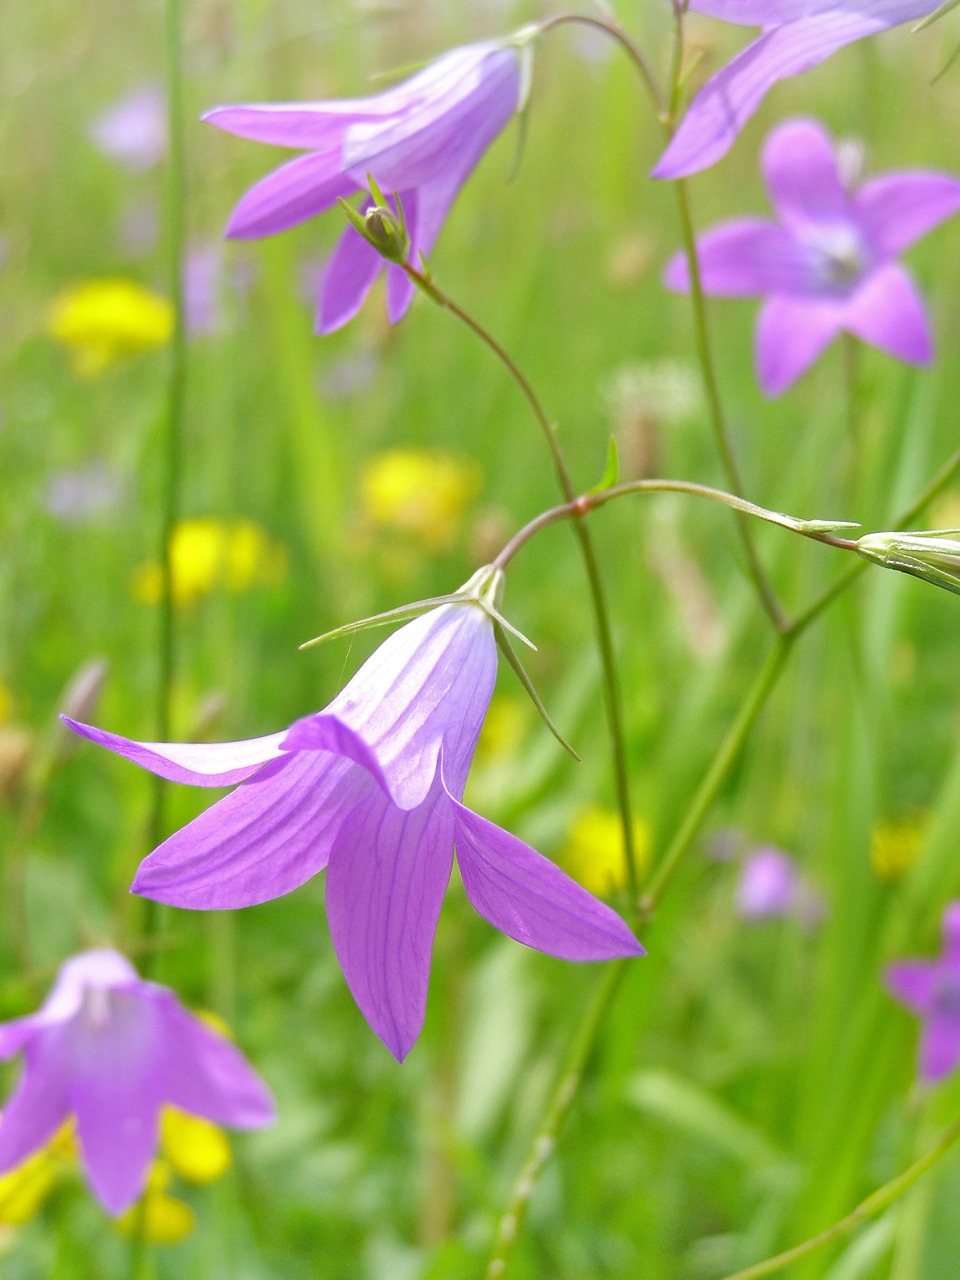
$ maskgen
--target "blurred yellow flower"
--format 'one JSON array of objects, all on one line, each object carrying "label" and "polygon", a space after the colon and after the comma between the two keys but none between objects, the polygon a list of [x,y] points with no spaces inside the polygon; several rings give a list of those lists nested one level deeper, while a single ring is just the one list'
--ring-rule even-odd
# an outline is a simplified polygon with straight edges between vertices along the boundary
[{"label": "blurred yellow flower", "polygon": [[189,1205],[168,1194],[172,1177],[169,1166],[163,1160],[156,1160],[151,1167],[144,1195],[115,1221],[116,1228],[122,1235],[141,1238],[148,1243],[160,1245],[176,1244],[188,1236],[196,1225],[196,1217]]},{"label": "blurred yellow flower", "polygon": [[69,351],[74,372],[82,376],[96,376],[124,357],[163,345],[169,340],[173,331],[174,313],[170,302],[130,279],[107,278],[87,281],[64,290],[56,299],[50,311],[47,327],[49,334]]},{"label": "blurred yellow flower", "polygon": [[481,762],[513,755],[520,744],[528,718],[526,705],[516,698],[497,694],[491,699],[477,746],[477,757]]},{"label": "blurred yellow flower", "polygon": [[[589,805],[580,809],[571,824],[560,857],[561,863],[568,873],[590,892],[601,896],[608,895],[624,887],[627,882],[627,870],[622,830],[619,814],[595,805]],[[633,830],[638,872],[642,878],[649,868],[651,853],[651,837],[648,825],[634,816]]]},{"label": "blurred yellow flower", "polygon": [[480,487],[480,466],[475,460],[439,451],[396,449],[376,455],[367,463],[361,478],[361,497],[364,513],[373,524],[402,531],[420,539],[429,546],[439,550],[449,545],[455,538],[463,511]]},{"label": "blurred yellow flower", "polygon": [[209,1183],[223,1176],[231,1164],[231,1152],[229,1142],[224,1132],[208,1120],[182,1111],[171,1106],[166,1106],[161,1114],[160,1140],[161,1149],[173,1170],[187,1181],[196,1184]]},{"label": "blurred yellow flower", "polygon": [[[235,593],[242,593],[254,587],[271,585],[282,579],[287,569],[286,548],[271,539],[260,526],[244,519],[226,523],[211,516],[181,520],[174,528],[171,539],[172,591],[174,603],[178,606],[188,605],[217,590],[223,589]],[[136,571],[132,588],[135,599],[146,604],[158,603],[162,594],[163,574],[159,561],[149,561]]]},{"label": "blurred yellow flower", "polygon": [[62,1173],[72,1166],[76,1157],[76,1142],[73,1122],[69,1121],[62,1126],[46,1146],[0,1177],[0,1225],[15,1226],[28,1221],[35,1216]]},{"label": "blurred yellow flower", "polygon": [[0,680],[0,725],[9,720],[13,707],[13,696],[5,684]]},{"label": "blurred yellow flower", "polygon": [[893,881],[902,877],[917,862],[929,824],[929,815],[918,813],[908,817],[894,820],[883,820],[874,825],[870,836],[869,859],[875,874],[882,880]]}]

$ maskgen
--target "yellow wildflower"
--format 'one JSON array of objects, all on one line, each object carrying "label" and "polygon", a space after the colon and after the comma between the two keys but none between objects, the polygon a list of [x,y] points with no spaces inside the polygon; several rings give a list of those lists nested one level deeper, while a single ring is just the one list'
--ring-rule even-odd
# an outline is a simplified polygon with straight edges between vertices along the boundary
[{"label": "yellow wildflower", "polygon": [[174,322],[173,308],[167,299],[154,293],[132,280],[120,277],[86,281],[63,291],[54,302],[48,321],[48,333],[68,350],[75,373],[84,376],[96,376],[124,357],[163,345],[171,338]]},{"label": "yellow wildflower", "polygon": [[365,514],[373,524],[402,531],[420,539],[430,547],[440,550],[452,543],[457,533],[461,514],[479,488],[481,470],[475,460],[439,451],[397,449],[378,454],[367,463],[361,479],[361,499]]},{"label": "yellow wildflower", "polygon": [[[580,809],[570,826],[560,859],[567,872],[592,894],[608,895],[624,887],[627,882],[627,870],[622,830],[619,815],[597,805],[589,805]],[[634,843],[639,873],[644,876],[649,866],[651,853],[651,835],[646,823],[635,817],[633,824]]]},{"label": "yellow wildflower", "polygon": [[160,1140],[161,1149],[175,1172],[191,1183],[204,1184],[222,1177],[232,1162],[229,1142],[224,1132],[208,1120],[185,1112],[168,1105],[161,1113]]},{"label": "yellow wildflower", "polygon": [[477,746],[477,756],[481,762],[513,755],[519,746],[528,720],[526,705],[516,698],[495,694],[489,705]]},{"label": "yellow wildflower", "polygon": [[[256,586],[270,585],[282,579],[287,569],[286,549],[271,539],[261,527],[246,519],[226,523],[213,517],[199,517],[180,521],[174,528],[171,539],[172,593],[175,605],[186,606],[217,590],[224,589],[233,593],[242,593]],[[158,561],[151,561],[139,567],[134,577],[133,594],[140,603],[155,604],[161,599],[163,579],[162,567]]]},{"label": "yellow wildflower", "polygon": [[72,1119],[63,1125],[45,1147],[35,1153],[0,1177],[0,1224],[7,1226],[19,1225],[32,1219],[63,1172],[73,1165],[76,1155],[76,1143]]},{"label": "yellow wildflower", "polygon": [[13,708],[13,696],[7,687],[0,680],[0,724],[2,724],[10,718]]},{"label": "yellow wildflower", "polygon": [[152,1164],[143,1196],[128,1210],[116,1219],[115,1226],[120,1233],[129,1237],[139,1237],[152,1244],[163,1245],[179,1243],[191,1233],[196,1223],[196,1217],[189,1205],[167,1193],[173,1177],[169,1167],[163,1160],[157,1160]]},{"label": "yellow wildflower", "polygon": [[878,878],[888,881],[894,881],[902,877],[917,862],[929,823],[928,815],[919,813],[908,817],[894,820],[883,820],[874,825],[870,837],[869,857],[871,865]]}]

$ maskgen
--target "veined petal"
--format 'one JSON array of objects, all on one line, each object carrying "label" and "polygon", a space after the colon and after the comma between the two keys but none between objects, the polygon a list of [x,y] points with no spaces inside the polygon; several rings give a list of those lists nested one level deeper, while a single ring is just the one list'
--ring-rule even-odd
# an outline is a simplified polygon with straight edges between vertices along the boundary
[{"label": "veined petal", "polygon": [[271,235],[288,229],[334,205],[339,197],[347,197],[358,189],[355,181],[341,171],[338,151],[330,152],[313,152],[289,161],[254,185],[241,199],[233,210],[225,233],[229,238],[245,239]]},{"label": "veined petal", "polygon": [[935,1012],[924,1022],[920,1045],[920,1068],[922,1077],[929,1082],[936,1082],[951,1072],[960,1060],[960,1018]]},{"label": "veined petal", "polygon": [[260,738],[235,742],[208,744],[178,744],[135,741],[62,716],[65,723],[77,734],[126,758],[167,780],[196,786],[217,787],[232,785],[251,776],[266,763],[281,754],[280,745],[286,734],[286,730]]},{"label": "veined petal", "polygon": [[[846,45],[887,28],[892,23],[881,14],[834,9],[768,29],[705,84],[694,99],[669,147],[651,174],[658,178],[678,178],[711,166],[728,151],[747,120],[751,117],[770,88],[777,82],[809,70]],[[883,6],[870,5],[875,10]]]},{"label": "veined petal", "polygon": [[519,942],[558,957],[578,961],[602,960],[644,954],[644,949],[618,915],[575,882],[558,867],[517,838],[454,801],[457,860],[466,893],[476,911],[498,929]]},{"label": "veined petal", "polygon": [[289,752],[173,834],[142,862],[131,891],[171,905],[196,909],[231,909],[257,904],[290,892],[323,869],[344,816],[368,793],[378,790],[369,775],[350,762],[324,751]]},{"label": "veined petal", "polygon": [[798,119],[782,123],[768,135],[763,148],[762,165],[771,201],[781,221],[788,226],[802,229],[812,224],[825,223],[829,226],[851,218],[851,200],[840,179],[832,140],[820,124],[814,120]]},{"label": "veined petal", "polygon": [[345,130],[356,118],[377,118],[371,111],[359,111],[357,99],[315,103],[285,103],[230,105],[216,107],[204,113],[200,119],[234,135],[269,144],[293,148],[339,152]]},{"label": "veined petal", "polygon": [[366,742],[375,755],[397,807],[407,810],[422,804],[433,784],[442,747],[447,786],[457,798],[462,794],[470,764],[496,678],[497,655],[491,620],[478,605],[468,603],[446,605],[429,611],[398,629],[377,649],[322,714],[335,717]]},{"label": "veined petal", "polygon": [[[803,293],[810,291],[815,281],[815,269],[810,252],[782,227],[765,220],[752,218],[734,220],[710,229],[697,239],[697,256],[704,292],[717,296],[761,296],[776,292]],[[663,276],[666,287],[678,291],[689,291],[689,276],[685,256],[677,253],[669,263]]]},{"label": "veined petal", "polygon": [[71,1109],[68,1091],[70,1060],[63,1029],[52,1027],[33,1039],[26,1047],[26,1060],[19,1083],[0,1114],[0,1173],[5,1173],[35,1151],[43,1147],[66,1119]]},{"label": "veined petal", "polygon": [[453,815],[438,780],[432,795],[416,808],[402,812],[382,793],[356,808],[344,825],[332,851],[327,871],[326,906],[333,944],[351,992],[371,1027],[394,1056],[401,1062],[419,1035],[425,1012],[431,954],[440,908],[452,866],[453,848]]},{"label": "veined petal", "polygon": [[272,1123],[276,1116],[275,1107],[270,1091],[234,1044],[181,1007],[170,992],[158,992],[157,1008],[163,1030],[160,1064],[157,1069],[165,1101],[193,1115],[201,1116],[217,1124],[240,1128],[252,1128]]},{"label": "veined petal", "polygon": [[102,990],[95,992],[69,1028],[72,1072],[69,1087],[70,1109],[76,1113],[78,1134],[84,1162],[94,1191],[110,1212],[117,1215],[129,1207],[142,1191],[157,1144],[158,1110],[162,1099],[154,1067],[161,1048],[161,1028],[152,1002],[132,993]]},{"label": "veined petal", "polygon": [[766,395],[773,397],[784,391],[806,371],[842,328],[843,308],[835,302],[778,295],[768,299],[761,310],[756,333],[756,356],[759,380]]},{"label": "veined petal", "polygon": [[870,274],[860,288],[844,305],[843,326],[861,339],[908,363],[922,365],[930,363],[933,357],[933,345],[922,301],[912,280],[904,268],[895,263],[887,263]]},{"label": "veined petal", "polygon": [[[690,0],[689,10],[720,19],[738,25],[769,27],[811,16],[832,9],[844,6],[844,0]],[[861,9],[865,4],[852,0]],[[847,0],[848,8],[851,0]]]},{"label": "veined petal", "polygon": [[[319,334],[326,334],[343,326],[359,311],[384,262],[377,250],[352,227],[348,226],[341,235],[323,273],[314,330]],[[365,201],[361,207],[362,213],[371,207],[371,201]]]},{"label": "veined petal", "polygon": [[932,1009],[936,990],[938,975],[938,967],[936,963],[927,961],[902,961],[891,965],[885,970],[884,979],[887,987],[896,998],[917,1014],[925,1015]]},{"label": "veined petal", "polygon": [[401,112],[381,122],[357,122],[346,131],[343,145],[342,166],[361,185],[369,171],[384,191],[413,187],[438,176],[446,169],[457,164],[463,148],[476,152],[478,136],[484,140],[479,149],[481,153],[517,110],[521,81],[519,54],[514,47],[490,43],[453,51],[434,65],[435,76],[429,92],[409,101]]},{"label": "veined petal", "polygon": [[960,182],[947,175],[934,172],[890,172],[865,184],[855,196],[856,213],[875,252],[882,258],[895,257],[960,209]]}]

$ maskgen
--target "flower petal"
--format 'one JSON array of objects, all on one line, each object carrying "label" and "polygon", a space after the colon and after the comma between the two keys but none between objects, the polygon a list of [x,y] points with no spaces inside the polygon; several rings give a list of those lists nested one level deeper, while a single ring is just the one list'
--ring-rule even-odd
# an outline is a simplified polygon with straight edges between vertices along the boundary
[{"label": "flower petal", "polygon": [[895,257],[945,220],[960,211],[960,182],[948,175],[932,172],[915,171],[887,173],[865,184],[857,194],[855,201],[857,213],[876,253],[881,257]]},{"label": "flower petal", "polygon": [[78,1016],[70,1026],[72,1071],[69,1087],[70,1109],[76,1113],[78,1138],[91,1185],[104,1206],[114,1215],[124,1212],[143,1190],[157,1143],[159,1106],[162,1101],[155,1072],[162,1042],[161,1027],[152,1001],[145,1001],[140,994],[103,989],[93,993],[108,1003],[108,1014],[100,1021],[95,1014]]},{"label": "flower petal", "polygon": [[344,815],[368,792],[376,792],[376,785],[368,774],[347,761],[323,752],[289,752],[173,834],[141,863],[131,891],[171,905],[202,910],[236,908],[258,904],[294,890],[324,868]]},{"label": "flower petal", "polygon": [[772,397],[780,394],[807,370],[841,329],[843,310],[836,302],[777,295],[768,299],[761,310],[755,340],[758,377],[765,394]]},{"label": "flower petal", "polygon": [[287,103],[228,105],[214,108],[202,114],[202,120],[236,136],[280,146],[329,152],[340,148],[346,128],[356,118],[371,117],[371,112],[358,112],[358,100],[342,100],[312,104]]},{"label": "flower petal", "polygon": [[869,275],[863,284],[844,305],[843,326],[861,339],[908,363],[920,365],[929,364],[933,358],[933,345],[922,301],[909,274],[898,264],[888,263]]},{"label": "flower petal", "polygon": [[924,1023],[920,1043],[920,1070],[922,1078],[929,1082],[935,1082],[950,1073],[960,1059],[960,1021],[956,1017],[935,1013]]},{"label": "flower petal", "polygon": [[346,132],[343,145],[343,167],[361,185],[370,172],[384,191],[414,187],[438,177],[455,166],[459,169],[465,152],[478,157],[517,110],[521,80],[518,49],[490,42],[453,50],[428,68],[433,76],[427,92],[410,94],[403,110],[385,121],[355,123]]},{"label": "flower petal", "polygon": [[840,178],[832,140],[820,124],[813,120],[799,119],[785,122],[770,132],[763,146],[762,165],[770,198],[781,222],[798,230],[819,223],[833,224],[851,218],[850,198]]},{"label": "flower petal", "polygon": [[281,754],[280,745],[286,734],[286,730],[260,738],[236,742],[209,744],[174,744],[135,741],[62,716],[63,721],[77,734],[126,758],[167,780],[199,786],[218,787],[232,785],[251,776],[266,763]]},{"label": "flower petal", "polygon": [[886,17],[878,10],[908,8],[902,5],[871,5],[876,12],[826,11],[798,21],[770,27],[717,74],[696,95],[670,145],[651,175],[658,178],[677,178],[699,171],[715,163],[728,151],[746,122],[753,114],[773,84],[816,66],[845,45],[907,19]]},{"label": "flower petal", "polygon": [[926,1015],[933,1006],[938,976],[938,966],[936,962],[922,961],[903,961],[888,966],[884,975],[885,984],[894,997],[918,1015]]},{"label": "flower petal", "polygon": [[[321,282],[319,300],[314,329],[319,334],[329,333],[345,325],[360,309],[384,262],[377,250],[352,227],[348,226],[341,235],[325,268]],[[371,201],[365,201],[360,208],[362,213],[371,207]]]},{"label": "flower petal", "polygon": [[326,905],[333,944],[351,992],[371,1027],[398,1061],[402,1061],[419,1035],[425,1012],[431,954],[440,909],[453,862],[453,814],[438,782],[432,796],[416,809],[401,812],[383,793],[356,808],[344,824],[330,858],[327,872]]},{"label": "flower petal", "polygon": [[24,1069],[17,1087],[0,1114],[0,1173],[5,1173],[47,1143],[70,1113],[68,1082],[70,1060],[63,1031],[57,1027],[34,1039],[27,1047]]},{"label": "flower petal", "polygon": [[405,810],[421,805],[434,783],[441,746],[448,787],[456,797],[460,797],[496,678],[497,656],[491,621],[479,606],[470,603],[446,605],[429,611],[397,630],[376,650],[322,714],[336,717],[364,740],[375,755],[396,805]]},{"label": "flower petal", "polygon": [[225,234],[230,238],[247,239],[270,235],[286,230],[331,207],[339,197],[346,197],[357,191],[357,184],[340,170],[338,151],[313,152],[290,161],[266,176],[245,193],[232,212]]},{"label": "flower petal", "polygon": [[[750,218],[726,222],[707,231],[697,239],[697,256],[704,293],[718,296],[760,296],[774,292],[803,293],[813,288],[814,270],[810,253],[787,230],[766,220]],[[672,258],[665,271],[664,280],[666,287],[676,291],[689,291],[689,276],[685,255],[677,254]]]},{"label": "flower petal", "polygon": [[272,1123],[277,1115],[271,1092],[232,1042],[181,1007],[171,992],[160,992],[157,997],[157,1008],[163,1030],[161,1064],[158,1069],[164,1101],[196,1116],[201,1116],[217,1124],[240,1128],[254,1128]]},{"label": "flower petal", "polygon": [[582,888],[556,865],[501,828],[454,802],[456,817],[455,837],[458,863],[466,894],[477,912],[499,930],[519,942],[558,957],[578,961],[602,960],[644,954],[644,949],[618,915]]}]

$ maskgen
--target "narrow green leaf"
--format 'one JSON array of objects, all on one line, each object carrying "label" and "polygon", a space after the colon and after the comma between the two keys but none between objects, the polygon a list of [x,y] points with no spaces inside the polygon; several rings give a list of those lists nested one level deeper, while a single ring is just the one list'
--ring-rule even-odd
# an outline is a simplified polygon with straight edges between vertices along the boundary
[{"label": "narrow green leaf", "polygon": [[494,627],[495,635],[498,646],[517,676],[547,727],[560,744],[577,762],[581,762],[581,757],[566,740],[555,725],[535,689],[519,658],[513,650],[502,626],[495,622]]}]

